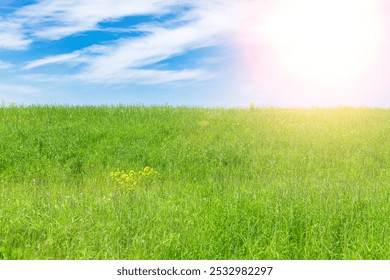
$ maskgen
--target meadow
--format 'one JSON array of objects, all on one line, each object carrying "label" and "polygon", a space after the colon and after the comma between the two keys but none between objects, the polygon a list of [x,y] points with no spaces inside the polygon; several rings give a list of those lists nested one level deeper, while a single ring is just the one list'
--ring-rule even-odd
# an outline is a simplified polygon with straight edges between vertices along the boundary
[{"label": "meadow", "polygon": [[[110,107],[4,106],[0,108],[0,259],[274,259],[278,260],[295,259],[390,259],[389,213],[390,209],[390,109],[345,108],[325,109],[278,109],[274,108],[220,109],[125,106]],[[111,175],[126,170],[137,171],[152,167],[154,174],[131,189],[121,188]]]}]

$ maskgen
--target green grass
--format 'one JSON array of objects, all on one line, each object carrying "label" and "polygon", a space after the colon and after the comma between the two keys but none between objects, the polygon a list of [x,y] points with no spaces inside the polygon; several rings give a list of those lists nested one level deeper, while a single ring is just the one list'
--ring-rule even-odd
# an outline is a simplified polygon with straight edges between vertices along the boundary
[{"label": "green grass", "polygon": [[[390,259],[389,220],[390,206],[390,109],[209,109],[154,107],[13,107],[0,109],[0,259]],[[156,173],[153,179],[129,193],[117,188],[110,176],[110,172],[124,169],[140,170],[146,166],[152,167]]]}]

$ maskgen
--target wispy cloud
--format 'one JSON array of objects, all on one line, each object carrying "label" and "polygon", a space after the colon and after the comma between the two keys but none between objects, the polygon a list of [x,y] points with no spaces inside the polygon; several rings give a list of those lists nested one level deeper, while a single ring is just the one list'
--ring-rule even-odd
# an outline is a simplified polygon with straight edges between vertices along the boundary
[{"label": "wispy cloud", "polygon": [[80,51],[76,51],[71,53],[53,56],[51,56],[40,59],[29,62],[27,64],[23,69],[27,70],[43,66],[50,64],[59,64],[71,62],[75,62],[75,61],[80,59]]},{"label": "wispy cloud", "polygon": [[25,49],[34,41],[43,39],[50,40],[57,40],[61,38],[91,30],[101,29],[99,23],[115,20],[130,16],[145,15],[158,15],[166,13],[170,11],[178,5],[182,5],[185,1],[173,0],[134,0],[130,1],[126,0],[116,0],[114,5],[112,1],[102,0],[41,0],[33,4],[22,7],[8,14],[6,18],[0,18],[0,48],[18,50]]},{"label": "wispy cloud", "polygon": [[66,76],[90,82],[111,83],[127,83],[131,82],[154,83],[174,82],[184,80],[203,80],[211,78],[215,75],[206,69],[169,67],[163,70],[155,68],[155,64],[200,48],[222,45],[230,35],[240,19],[239,10],[236,5],[243,1],[233,0],[227,5],[225,1],[219,0],[200,1],[178,0],[132,0],[117,0],[114,5],[108,0],[41,0],[34,4],[23,7],[11,15],[5,24],[14,26],[15,31],[4,35],[15,36],[15,42],[8,41],[7,45],[0,46],[4,48],[18,48],[26,47],[31,41],[48,40],[56,40],[64,37],[91,30],[101,29],[100,23],[118,20],[128,16],[145,15],[161,16],[176,11],[176,17],[169,22],[152,21],[124,27],[138,32],[138,36],[121,39],[107,43],[100,43],[73,52],[40,58],[26,63],[23,69],[27,71],[48,65],[59,64],[83,65],[79,68],[79,73]]},{"label": "wispy cloud", "polygon": [[164,14],[183,1],[175,0],[134,0],[130,1],[126,0],[116,0],[114,5],[112,1],[102,0],[41,0],[35,4],[24,7],[17,11],[14,16],[18,22],[22,22],[28,32],[34,37],[52,40],[59,39],[63,37],[90,30],[98,29],[98,24],[102,22],[111,21],[125,17],[141,15],[155,15]]},{"label": "wispy cloud", "polygon": [[115,75],[108,76],[104,76],[96,75],[96,73],[91,73],[85,72],[71,77],[69,78],[96,83],[113,84],[133,83],[146,84],[156,84],[177,82],[188,81],[197,81],[210,79],[212,74],[206,71],[198,69],[180,70],[160,70],[138,69],[124,69],[115,73]]},{"label": "wispy cloud", "polygon": [[7,94],[12,96],[12,94],[34,94],[40,91],[36,88],[30,86],[20,85],[10,84],[6,84],[0,83],[0,92],[7,95]]},{"label": "wispy cloud", "polygon": [[1,60],[0,61],[0,69],[9,69],[13,67],[13,65],[11,63],[5,62]]},{"label": "wispy cloud", "polygon": [[0,18],[0,49],[4,49],[23,50],[27,48],[32,41],[30,39],[26,38],[23,32],[22,27],[19,23],[10,21],[5,21]]},{"label": "wispy cloud", "polygon": [[[200,22],[173,29],[157,28],[150,34],[136,39],[124,40],[120,40],[117,45],[111,47],[102,55],[89,59],[89,66],[83,71],[87,74],[82,74],[83,77],[89,77],[95,80],[104,81],[111,80],[118,80],[118,76],[122,76],[128,79],[129,69],[133,76],[135,69],[141,70],[144,67],[184,53],[189,50],[209,46],[213,38],[215,31],[209,28],[207,32]],[[172,70],[164,72],[164,76],[171,74],[177,77],[184,76],[182,71],[177,72]],[[145,73],[149,73],[149,71],[138,71],[137,74]],[[153,75],[146,75],[151,77],[153,83]],[[187,73],[184,77],[188,77]]]}]

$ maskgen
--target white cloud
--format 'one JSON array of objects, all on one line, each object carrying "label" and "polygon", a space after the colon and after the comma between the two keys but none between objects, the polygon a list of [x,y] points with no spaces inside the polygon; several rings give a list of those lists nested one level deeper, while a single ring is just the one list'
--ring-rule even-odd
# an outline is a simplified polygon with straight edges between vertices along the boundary
[{"label": "white cloud", "polygon": [[[237,10],[233,4],[238,2],[232,1],[230,6],[224,7],[221,0],[201,1],[194,5],[193,9],[182,15],[181,24],[173,27],[154,24],[139,26],[137,29],[147,34],[130,39],[121,39],[108,46],[93,46],[78,52],[48,57],[27,63],[26,70],[52,63],[70,63],[84,62],[87,66],[75,77],[89,81],[108,83],[116,83],[136,81],[146,83],[155,83],[170,82],[182,80],[202,80],[215,76],[213,74],[201,69],[158,70],[145,68],[162,61],[198,48],[221,44],[224,38],[238,22]],[[138,7],[139,11],[151,10],[149,6]],[[159,4],[161,9],[162,1],[151,1]],[[90,55],[95,49],[99,55]],[[108,1],[99,1],[102,5]],[[173,1],[164,1],[172,5]]]},{"label": "white cloud", "polygon": [[96,75],[96,73],[91,73],[85,72],[81,74],[71,77],[71,78],[95,83],[114,84],[132,83],[147,84],[157,84],[177,82],[186,81],[195,81],[206,80],[210,78],[210,73],[198,69],[184,70],[179,70],[175,71],[171,70],[160,70],[138,69],[123,69],[120,71],[116,72],[111,75],[104,76]]},{"label": "white cloud", "polygon": [[0,19],[0,48],[6,49],[19,50],[26,49],[33,41],[45,39],[50,40],[56,40],[64,37],[91,30],[100,29],[98,24],[107,21],[114,21],[128,16],[147,15],[160,15],[169,11],[178,5],[182,5],[185,1],[175,0],[134,0],[130,1],[126,0],[116,0],[114,5],[111,1],[105,0],[41,0],[33,4],[22,7],[7,15],[6,19]]},{"label": "white cloud", "polygon": [[7,62],[5,62],[1,60],[0,61],[0,69],[9,69],[13,67],[13,65]]},{"label": "white cloud", "polygon": [[[123,38],[105,45],[96,45],[80,50],[69,53],[45,57],[26,63],[24,70],[29,70],[51,64],[84,64],[73,78],[81,79],[86,81],[106,83],[126,83],[133,82],[152,83],[175,82],[183,80],[203,80],[216,75],[204,69],[168,69],[164,70],[156,69],[152,65],[195,49],[223,44],[234,37],[233,31],[242,17],[239,6],[248,1],[232,0],[228,2],[220,0],[201,0],[197,1],[183,0],[117,0],[114,5],[109,0],[42,0],[34,4],[21,8],[11,17],[9,24],[13,24],[17,28],[22,26],[25,36],[37,40],[45,39],[53,40],[78,33],[100,28],[98,23],[117,20],[126,16],[143,15],[162,15],[176,9],[181,12],[170,22],[150,22],[140,25],[127,27],[144,35],[130,38]],[[30,42],[22,38],[24,46]],[[179,10],[185,6],[191,9]]]},{"label": "white cloud", "polygon": [[33,94],[38,92],[38,89],[35,88],[30,86],[20,85],[10,84],[6,84],[0,83],[0,92],[3,94]]},{"label": "white cloud", "polygon": [[52,40],[59,39],[74,34],[90,30],[98,29],[98,24],[102,22],[116,20],[127,16],[146,15],[157,15],[164,14],[176,5],[180,4],[184,1],[174,0],[134,0],[130,1],[126,0],[116,0],[115,2],[104,0],[41,0],[38,3],[24,7],[17,11],[14,17],[23,22],[26,28],[34,37]]},{"label": "white cloud", "polygon": [[117,72],[126,69],[143,67],[183,53],[187,50],[206,46],[210,36],[205,34],[198,28],[191,26],[185,26],[174,30],[166,29],[159,29],[147,36],[131,40],[123,40],[119,42],[117,46],[110,48],[108,52],[91,60],[87,72],[94,73],[102,78],[106,76],[111,76]]},{"label": "white cloud", "polygon": [[6,21],[2,21],[0,17],[0,49],[8,49],[21,50],[26,49],[31,42],[32,41],[28,39],[24,36],[21,25],[15,22]]},{"label": "white cloud", "polygon": [[53,56],[51,56],[40,59],[29,62],[27,64],[23,69],[27,70],[39,67],[50,64],[58,64],[70,62],[74,61],[80,58],[80,51],[76,51],[71,53]]},{"label": "white cloud", "polygon": [[[0,47],[7,48],[24,48],[34,40],[39,40],[43,39],[54,40],[80,33],[92,30],[101,30],[100,23],[119,20],[125,17],[142,15],[159,16],[175,11],[179,14],[182,12],[183,16],[174,22],[198,19],[201,17],[207,18],[211,25],[208,28],[220,27],[231,21],[232,18],[236,18],[240,10],[236,9],[238,4],[242,5],[249,0],[244,1],[232,0],[228,2],[220,0],[201,0],[197,1],[183,0],[116,0],[114,5],[110,0],[41,0],[36,3],[22,7],[7,16],[7,20],[0,21],[0,34],[10,37]],[[128,31],[135,30],[134,26],[128,26]],[[181,9],[184,7],[192,7],[181,12]],[[226,17],[228,11],[230,19]]]}]

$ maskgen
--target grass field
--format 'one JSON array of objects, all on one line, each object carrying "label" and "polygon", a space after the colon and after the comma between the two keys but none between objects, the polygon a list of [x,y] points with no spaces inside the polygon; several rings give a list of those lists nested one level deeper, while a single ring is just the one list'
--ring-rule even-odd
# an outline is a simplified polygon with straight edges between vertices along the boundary
[{"label": "grass field", "polygon": [[[390,259],[389,214],[390,210],[390,109],[211,109],[155,107],[14,107],[0,108],[0,259]],[[110,176],[111,172],[130,169],[137,172],[147,166],[153,168],[156,174],[138,184],[132,191],[124,191]]]}]

